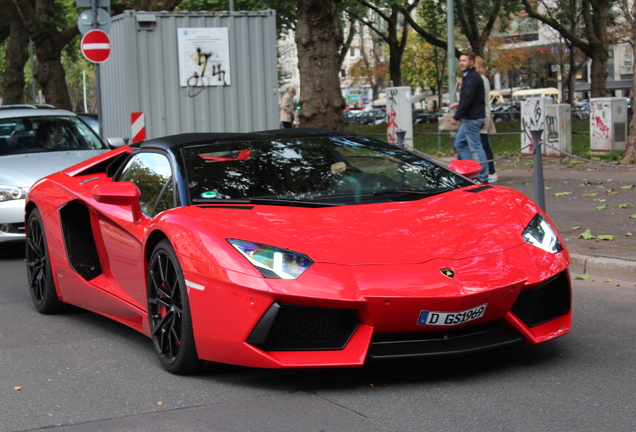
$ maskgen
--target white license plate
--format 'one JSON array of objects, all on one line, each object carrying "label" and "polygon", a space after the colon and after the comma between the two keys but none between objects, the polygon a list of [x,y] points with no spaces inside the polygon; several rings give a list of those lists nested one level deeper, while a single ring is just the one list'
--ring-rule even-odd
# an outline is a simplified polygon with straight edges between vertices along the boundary
[{"label": "white license plate", "polygon": [[483,317],[488,304],[484,304],[471,309],[460,312],[445,312],[421,311],[419,317],[417,324],[420,325],[445,326],[452,326],[468,322]]}]

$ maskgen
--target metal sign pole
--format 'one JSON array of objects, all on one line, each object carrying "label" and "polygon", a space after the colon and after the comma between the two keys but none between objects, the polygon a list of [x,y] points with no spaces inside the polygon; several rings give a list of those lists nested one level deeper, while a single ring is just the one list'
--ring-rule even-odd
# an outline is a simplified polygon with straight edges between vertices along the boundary
[{"label": "metal sign pole", "polygon": [[[96,85],[97,113],[99,128],[99,135],[103,138],[103,129],[102,125],[103,121],[102,114],[101,82],[100,69],[100,65],[98,62],[96,65]],[[97,29],[99,28],[97,8],[98,8],[98,0],[91,0],[91,8],[93,12],[93,29]]]},{"label": "metal sign pole", "polygon": [[546,213],[544,181],[542,162],[542,158],[541,137],[544,130],[532,130],[534,162],[534,179],[535,201],[538,206]]},{"label": "metal sign pole", "polygon": [[[456,65],[455,60],[455,43],[454,32],[455,28],[454,21],[454,0],[446,0],[447,18],[447,51],[448,73],[449,106],[456,102],[456,97],[454,89],[456,88],[456,73],[455,69]],[[451,155],[455,150],[454,145],[456,133],[454,132],[450,132],[449,137]],[[441,111],[443,107],[439,107]]]}]

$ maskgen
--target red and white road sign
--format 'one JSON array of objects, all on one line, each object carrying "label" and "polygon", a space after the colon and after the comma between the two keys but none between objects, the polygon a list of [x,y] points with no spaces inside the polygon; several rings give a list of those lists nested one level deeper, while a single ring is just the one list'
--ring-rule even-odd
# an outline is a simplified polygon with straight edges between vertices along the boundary
[{"label": "red and white road sign", "polygon": [[144,141],[146,140],[146,132],[144,114],[143,112],[132,112],[131,115],[131,121],[132,143]]},{"label": "red and white road sign", "polygon": [[111,47],[110,40],[107,34],[103,30],[95,29],[88,32],[82,37],[81,44],[81,50],[86,59],[94,63],[100,63],[105,61],[110,57]]}]

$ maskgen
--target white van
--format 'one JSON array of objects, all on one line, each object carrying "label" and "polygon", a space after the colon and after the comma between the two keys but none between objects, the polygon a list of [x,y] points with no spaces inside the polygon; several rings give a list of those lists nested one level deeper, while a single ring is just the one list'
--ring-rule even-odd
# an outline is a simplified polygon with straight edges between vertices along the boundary
[{"label": "white van", "polygon": [[561,92],[556,88],[542,88],[538,89],[533,89],[519,90],[512,92],[511,99],[513,101],[520,101],[524,100],[529,97],[552,97],[555,103],[561,103]]},{"label": "white van", "polygon": [[491,90],[489,94],[490,105],[497,105],[504,104],[505,100],[503,96],[499,91],[495,90]]}]

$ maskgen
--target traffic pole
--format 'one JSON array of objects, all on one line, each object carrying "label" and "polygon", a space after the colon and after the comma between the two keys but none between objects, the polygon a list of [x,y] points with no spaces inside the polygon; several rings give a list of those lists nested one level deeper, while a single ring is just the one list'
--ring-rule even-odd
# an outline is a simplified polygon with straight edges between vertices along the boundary
[{"label": "traffic pole", "polygon": [[[103,139],[103,126],[102,109],[101,86],[100,63],[96,63],[96,82],[97,114],[99,126],[99,134]],[[99,27],[97,11],[98,5],[98,0],[91,0],[91,6],[93,13],[93,29],[98,29]]]},{"label": "traffic pole", "polygon": [[542,137],[543,130],[532,130],[534,162],[534,179],[535,201],[538,206],[546,213],[545,196],[544,179],[543,175],[542,158],[541,135]]}]

